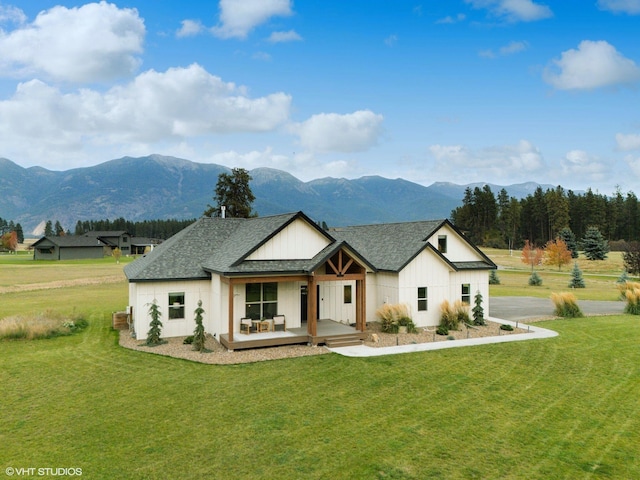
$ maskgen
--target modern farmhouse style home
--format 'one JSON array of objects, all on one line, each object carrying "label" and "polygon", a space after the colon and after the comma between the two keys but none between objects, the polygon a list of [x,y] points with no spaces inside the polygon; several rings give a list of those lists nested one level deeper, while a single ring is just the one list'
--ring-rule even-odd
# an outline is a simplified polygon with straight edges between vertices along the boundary
[{"label": "modern farmhouse style home", "polygon": [[364,339],[367,322],[376,320],[376,310],[385,303],[402,303],[407,304],[416,326],[430,326],[439,324],[441,302],[445,300],[471,303],[476,292],[481,293],[488,309],[488,272],[497,266],[447,220],[384,224],[335,228],[325,231],[302,212],[246,219],[203,217],[124,269],[129,282],[129,301],[136,338],[144,339],[150,326],[149,306],[154,302],[160,307],[163,337],[192,335],[195,327],[194,311],[202,300],[205,330],[214,335],[229,349],[300,343],[319,344],[347,336]]}]

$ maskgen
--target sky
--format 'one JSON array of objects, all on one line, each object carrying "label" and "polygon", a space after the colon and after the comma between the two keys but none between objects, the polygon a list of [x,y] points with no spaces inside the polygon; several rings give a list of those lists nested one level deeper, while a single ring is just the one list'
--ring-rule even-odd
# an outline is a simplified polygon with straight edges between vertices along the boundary
[{"label": "sky", "polygon": [[368,175],[405,179],[428,186],[435,182],[515,184],[529,181],[603,193],[640,191],[640,0],[333,0],[315,1],[269,0],[169,1],[147,0],[89,3],[70,1],[29,0],[9,2],[0,0],[0,155],[22,166],[62,170],[94,165],[125,156],[170,155],[198,162],[245,168],[270,167],[286,171],[304,181],[325,177],[357,178]]}]

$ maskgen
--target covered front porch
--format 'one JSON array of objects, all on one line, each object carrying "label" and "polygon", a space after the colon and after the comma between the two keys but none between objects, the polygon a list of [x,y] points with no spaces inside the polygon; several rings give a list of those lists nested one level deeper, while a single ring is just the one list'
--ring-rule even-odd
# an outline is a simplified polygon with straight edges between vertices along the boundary
[{"label": "covered front porch", "polygon": [[[311,345],[341,343],[353,345],[365,338],[366,320],[366,265],[351,252],[340,245],[330,250],[306,272],[271,272],[267,270],[263,274],[243,275],[228,275],[221,277],[222,283],[227,285],[228,299],[227,331],[220,334],[220,342],[230,350],[306,343]],[[242,332],[241,322],[248,319],[252,322],[267,321],[278,316],[286,317],[286,327],[281,331]]]},{"label": "covered front porch", "polygon": [[279,331],[258,332],[247,334],[235,332],[231,340],[228,334],[219,335],[221,344],[231,351],[245,349],[301,344],[317,345],[322,344],[329,346],[341,346],[361,344],[367,335],[364,331],[359,331],[355,327],[343,324],[330,319],[321,319],[316,321],[316,335],[308,334],[308,326],[304,324],[298,328],[289,328],[285,331]]}]

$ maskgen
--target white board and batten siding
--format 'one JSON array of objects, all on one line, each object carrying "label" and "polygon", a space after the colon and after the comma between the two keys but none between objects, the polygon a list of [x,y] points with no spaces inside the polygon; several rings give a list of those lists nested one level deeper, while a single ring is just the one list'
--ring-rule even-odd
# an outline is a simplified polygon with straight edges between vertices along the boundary
[{"label": "white board and batten siding", "polygon": [[314,228],[301,219],[297,219],[253,252],[246,258],[249,260],[282,260],[309,259],[313,257],[330,243],[328,239]]},{"label": "white board and batten siding", "polygon": [[[425,249],[410,262],[399,274],[399,303],[407,304],[412,318],[417,327],[438,325],[440,321],[440,305],[444,299],[450,300],[450,278],[451,268],[445,263],[432,251]],[[419,287],[427,287],[427,311],[418,311],[418,291]]]},{"label": "white board and batten siding", "polygon": [[[356,281],[336,281],[334,282],[319,282],[319,288],[320,293],[319,302],[319,317],[322,319],[331,319],[340,323],[351,324],[356,322]],[[351,286],[351,301],[348,303],[345,302],[344,290],[345,286]]]},{"label": "white board and batten siding", "polygon": [[466,240],[460,237],[459,234],[445,224],[444,226],[437,230],[428,240],[437,250],[438,248],[438,238],[441,236],[446,236],[447,251],[442,254],[449,260],[453,262],[474,261],[478,261],[483,260],[479,254],[468,244]]},{"label": "white board and batten siding", "polygon": [[[203,315],[203,323],[207,332],[209,327],[211,311],[210,281],[180,281],[178,282],[162,282],[138,283],[130,282],[129,286],[130,294],[130,299],[136,299],[134,307],[134,322],[136,338],[142,340],[146,339],[151,320],[149,313],[149,308],[155,299],[161,314],[160,320],[162,323],[162,337],[188,336],[193,334],[195,327],[195,312],[199,300],[202,300],[202,308],[206,311]],[[169,297],[170,293],[184,293],[184,318],[176,319],[169,319]]]}]

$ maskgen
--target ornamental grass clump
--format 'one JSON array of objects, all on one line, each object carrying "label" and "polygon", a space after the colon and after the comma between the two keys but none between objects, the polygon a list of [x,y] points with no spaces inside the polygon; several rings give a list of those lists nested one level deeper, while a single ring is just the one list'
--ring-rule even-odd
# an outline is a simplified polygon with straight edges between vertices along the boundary
[{"label": "ornamental grass clump", "polygon": [[620,299],[626,301],[627,299],[626,292],[629,291],[640,290],[640,283],[638,282],[625,281],[617,284],[617,287],[620,292]]},{"label": "ornamental grass clump", "polygon": [[560,293],[552,293],[551,298],[555,306],[554,315],[567,318],[577,318],[585,316],[577,304],[577,298],[572,293],[566,292],[562,292]]},{"label": "ornamental grass clump", "polygon": [[409,314],[409,310],[407,304],[384,304],[376,311],[376,315],[380,318],[381,324],[381,331],[385,333],[398,333],[400,326],[406,326],[409,333],[416,333],[416,328]]},{"label": "ornamental grass clump", "polygon": [[636,315],[640,315],[640,288],[636,288],[632,289],[627,289],[625,292],[625,296],[627,304],[624,311],[629,314]]},{"label": "ornamental grass clump", "polygon": [[0,340],[30,340],[51,338],[69,335],[82,331],[88,326],[88,322],[84,318],[77,316],[70,318],[65,317],[57,313],[51,311],[47,311],[43,313],[34,315],[22,315],[7,317],[0,320]]},{"label": "ornamental grass clump", "polygon": [[456,300],[452,305],[448,300],[444,300],[441,304],[441,312],[440,325],[449,330],[458,330],[461,323],[466,324],[470,324],[470,319],[468,307],[459,300]]}]

